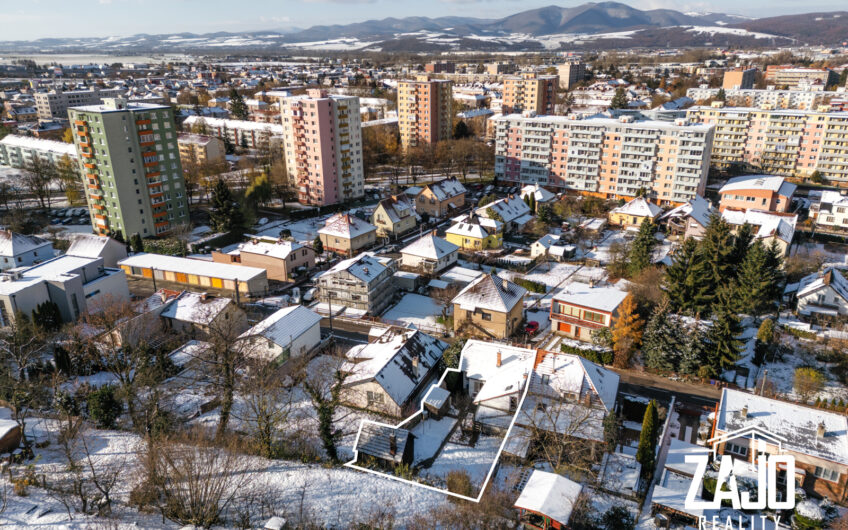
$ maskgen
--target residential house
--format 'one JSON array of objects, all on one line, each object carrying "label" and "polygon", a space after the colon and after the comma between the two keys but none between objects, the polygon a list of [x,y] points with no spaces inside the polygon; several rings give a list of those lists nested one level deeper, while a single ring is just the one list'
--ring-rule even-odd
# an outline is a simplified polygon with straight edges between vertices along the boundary
[{"label": "residential house", "polygon": [[377,228],[369,223],[349,214],[341,213],[331,217],[325,222],[325,226],[318,230],[324,249],[345,255],[352,256],[358,252],[371,246],[375,243],[376,239]]},{"label": "residential house", "polygon": [[795,184],[785,181],[785,177],[773,175],[744,175],[729,179],[719,191],[720,199],[719,210],[723,211],[727,208],[740,209],[744,210],[751,209],[784,213],[790,210],[792,199],[797,188]]},{"label": "residential house", "polygon": [[624,204],[611,210],[608,215],[610,225],[619,226],[623,228],[639,227],[645,219],[656,220],[663,212],[662,208],[642,197],[637,197]]},{"label": "residential house", "polygon": [[245,313],[232,299],[224,297],[214,297],[204,293],[199,293],[185,291],[168,303],[166,308],[160,312],[160,316],[165,320],[167,328],[175,332],[184,333],[203,339],[210,338],[214,336],[225,337],[231,334],[239,333],[247,327],[247,319]]},{"label": "residential house", "polygon": [[54,257],[54,249],[51,241],[35,236],[20,234],[7,230],[0,230],[0,270],[29,266],[50,259]]},{"label": "residential house", "polygon": [[709,202],[698,194],[694,198],[683,204],[674,208],[662,215],[659,219],[660,223],[666,225],[668,232],[685,240],[690,237],[700,239],[704,234],[712,212],[712,208]]},{"label": "residential house", "polygon": [[432,217],[444,217],[450,212],[463,207],[465,203],[466,188],[454,176],[437,182],[426,185],[416,198],[415,203],[416,210],[419,215],[425,213]]},{"label": "residential house", "polygon": [[219,137],[188,133],[180,133],[178,136],[179,155],[183,166],[187,168],[194,168],[207,165],[224,163],[226,154],[224,142]]},{"label": "residential house", "polygon": [[401,250],[401,265],[405,268],[426,273],[435,273],[443,270],[455,263],[458,256],[459,246],[436,236],[434,231],[409,244]]},{"label": "residential house", "polygon": [[497,220],[481,217],[473,213],[460,216],[454,219],[454,224],[445,232],[447,241],[463,249],[470,250],[479,250],[496,249],[501,247],[504,227],[503,223]]},{"label": "residential house", "polygon": [[801,280],[796,296],[797,300],[797,312],[804,316],[827,316],[831,317],[848,315],[848,283],[840,270],[829,266],[822,271],[808,276]]},{"label": "residential house", "polygon": [[760,240],[768,247],[775,241],[783,256],[786,256],[793,238],[798,217],[796,214],[769,212],[755,209],[742,210],[727,208],[720,214],[730,224],[734,234],[743,224],[749,224],[753,229],[754,238]]},{"label": "residential house", "polygon": [[[843,230],[848,229],[848,197],[844,196],[839,192],[827,190],[821,191],[820,198],[810,206],[810,217],[814,218],[817,227],[823,227],[829,229]],[[812,198],[812,192],[809,197]]]},{"label": "residential house", "polygon": [[66,253],[67,255],[94,258],[98,257],[103,258],[104,266],[111,268],[118,268],[118,262],[124,259],[128,256],[126,245],[123,243],[107,236],[100,236],[93,234],[75,234]]},{"label": "residential house", "polygon": [[439,363],[449,344],[417,330],[389,328],[373,342],[354,346],[346,354],[347,360],[341,369],[348,374],[344,384],[343,400],[352,406],[397,417],[405,417],[419,410],[421,400],[432,383],[440,376]]},{"label": "residential house", "polygon": [[571,244],[566,244],[561,236],[557,234],[547,234],[530,245],[530,257],[534,259],[541,257],[546,257],[551,258],[557,261],[561,261],[572,258],[576,252],[576,246]]},{"label": "residential house", "polygon": [[395,271],[370,254],[365,253],[358,256],[341,261],[319,276],[318,281],[319,297],[320,302],[329,306],[343,306],[364,314],[377,315],[381,314],[391,302],[396,289],[392,278]]},{"label": "residential house", "polygon": [[546,204],[550,205],[556,202],[557,197],[555,193],[549,191],[537,183],[533,184],[529,184],[522,187],[520,191],[520,197],[526,201],[528,196],[532,196],[535,202],[537,211],[540,205]]},{"label": "residential house", "polygon": [[[710,441],[716,454],[721,455],[728,454],[735,459],[753,462],[753,456],[759,453],[764,444],[766,453],[792,455],[795,460],[795,483],[809,494],[818,497],[826,497],[838,503],[845,502],[848,482],[848,419],[845,415],[736,390],[724,388],[715,414],[713,437]],[[767,433],[767,437],[753,435],[752,430]]]},{"label": "residential house", "polygon": [[618,309],[622,302],[628,297],[629,293],[614,286],[599,286],[592,283],[573,282],[558,290],[554,295],[550,311],[550,317],[553,329],[560,334],[586,342],[591,342],[591,335],[593,331],[604,328],[611,328],[618,315]]},{"label": "residential house", "polygon": [[371,221],[377,228],[377,237],[396,237],[412,230],[416,227],[420,218],[414,209],[414,203],[402,195],[396,195],[380,201],[372,214]]},{"label": "residential house", "polygon": [[519,513],[519,522],[526,527],[544,530],[569,528],[569,522],[583,488],[581,484],[557,474],[534,469],[514,504]]},{"label": "residential house", "polygon": [[295,305],[280,309],[241,334],[239,339],[250,341],[250,345],[245,352],[249,355],[257,357],[280,364],[292,357],[305,357],[321,343],[320,323],[322,319],[320,315],[301,305]]},{"label": "residential house", "polygon": [[498,339],[508,338],[517,332],[523,319],[523,305],[526,289],[507,280],[490,274],[485,274],[472,281],[452,300],[455,332],[464,329],[473,335]]},{"label": "residential house", "polygon": [[528,205],[521,199],[510,196],[485,205],[476,209],[474,213],[483,218],[487,218],[496,220],[504,224],[505,230],[511,231],[516,230],[520,230],[528,223],[533,220],[533,213]]},{"label": "residential house", "polygon": [[254,236],[248,236],[251,240],[240,244],[234,249],[226,253],[214,251],[212,253],[213,262],[239,265],[267,270],[267,278],[271,280],[288,281],[292,279],[300,272],[304,272],[315,267],[316,252],[312,248],[300,244],[294,241]]}]

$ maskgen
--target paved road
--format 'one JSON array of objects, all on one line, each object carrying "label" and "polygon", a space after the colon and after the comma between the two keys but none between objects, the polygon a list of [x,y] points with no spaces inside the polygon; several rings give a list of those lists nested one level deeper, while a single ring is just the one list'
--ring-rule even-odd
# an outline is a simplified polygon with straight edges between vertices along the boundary
[{"label": "paved road", "polygon": [[664,401],[669,403],[672,395],[677,395],[677,401],[698,406],[714,407],[720,398],[722,392],[719,388],[696,383],[674,381],[650,374],[626,370],[612,369],[620,375],[620,391],[627,393],[642,395]]}]

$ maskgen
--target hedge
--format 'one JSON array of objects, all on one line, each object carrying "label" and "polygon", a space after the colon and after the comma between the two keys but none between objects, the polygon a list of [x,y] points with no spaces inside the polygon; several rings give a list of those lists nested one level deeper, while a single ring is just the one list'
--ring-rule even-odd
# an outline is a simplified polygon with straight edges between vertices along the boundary
[{"label": "hedge", "polygon": [[561,352],[577,355],[595,363],[603,365],[608,365],[613,363],[613,352],[609,350],[604,350],[600,351],[592,349],[579,348],[568,344],[560,344]]},{"label": "hedge", "polygon": [[525,279],[515,279],[513,282],[531,292],[545,294],[547,291],[546,285],[541,283]]}]

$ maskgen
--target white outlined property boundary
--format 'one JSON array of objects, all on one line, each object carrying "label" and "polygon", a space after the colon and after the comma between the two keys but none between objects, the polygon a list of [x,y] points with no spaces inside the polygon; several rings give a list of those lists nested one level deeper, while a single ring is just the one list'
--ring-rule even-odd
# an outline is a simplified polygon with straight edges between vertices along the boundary
[{"label": "white outlined property boundary", "polygon": [[[472,502],[479,503],[493,474],[519,414],[522,410],[524,402],[530,386],[530,379],[532,373],[525,374],[527,378],[524,383],[525,388],[515,413],[506,432],[484,481],[476,498],[469,497],[432,486],[379,471],[358,466],[356,462],[358,458],[358,445],[363,425],[367,423],[394,429],[400,428],[418,416],[423,414],[424,404],[432,391],[443,383],[448,374],[453,372],[462,374],[461,370],[454,368],[447,368],[437,383],[433,384],[422,399],[420,410],[397,425],[391,425],[366,419],[361,420],[354,445],[354,455],[352,460],[344,464],[344,466],[363,471],[387,478]],[[462,367],[462,356],[458,364]]]}]

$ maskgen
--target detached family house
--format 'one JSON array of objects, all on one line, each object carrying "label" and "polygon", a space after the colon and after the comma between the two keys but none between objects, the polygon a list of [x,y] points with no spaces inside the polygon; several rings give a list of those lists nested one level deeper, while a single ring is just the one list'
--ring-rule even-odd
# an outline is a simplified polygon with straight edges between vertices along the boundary
[{"label": "detached family house", "polygon": [[212,257],[214,262],[240,265],[267,270],[267,278],[271,280],[284,281],[290,280],[299,272],[308,270],[315,266],[316,253],[312,248],[304,246],[294,241],[254,237],[248,242],[239,244],[237,248],[227,253],[213,252]]},{"label": "detached family house", "polygon": [[416,198],[415,203],[416,210],[419,215],[425,213],[433,217],[443,217],[453,210],[461,208],[465,205],[465,196],[467,189],[454,177],[426,185]]},{"label": "detached family house", "polygon": [[591,333],[596,330],[604,328],[610,328],[618,314],[618,309],[622,302],[628,297],[629,293],[613,286],[597,286],[592,283],[574,282],[562,288],[554,294],[550,312],[551,325],[557,333],[589,343],[592,339]]},{"label": "detached family house", "polygon": [[375,243],[376,239],[377,228],[365,221],[349,214],[337,214],[327,220],[324,227],[318,230],[319,237],[325,249],[334,252],[345,255],[352,256],[358,252],[371,246]]},{"label": "detached family house", "polygon": [[371,221],[377,228],[377,237],[396,237],[411,231],[416,227],[420,218],[414,209],[413,202],[404,196],[398,195],[380,201],[372,214]]},{"label": "detached family house", "polygon": [[523,320],[523,305],[526,289],[505,279],[489,274],[483,274],[470,283],[452,300],[455,332],[464,329],[473,335],[486,338],[505,339],[515,334]]},{"label": "detached family house", "polygon": [[210,296],[205,293],[200,293],[184,291],[175,298],[168,302],[167,306],[160,314],[169,329],[176,332],[186,333],[196,337],[205,338],[209,337],[211,333],[229,333],[231,330],[238,333],[247,327],[246,315],[231,298]]},{"label": "detached family house", "polygon": [[54,254],[53,245],[51,241],[34,236],[20,234],[7,230],[0,230],[0,271],[12,268],[29,266],[53,258]]},{"label": "detached family house", "polygon": [[379,315],[391,302],[396,289],[393,279],[394,271],[372,255],[365,253],[356,257],[341,261],[318,277],[319,298],[320,302],[329,306],[344,306],[364,314]]},{"label": "detached family house", "polygon": [[525,202],[519,198],[511,197],[507,197],[482,206],[476,209],[475,213],[482,218],[494,219],[504,224],[504,229],[509,231],[520,230],[531,221],[533,220],[533,213]]},{"label": "detached family house", "polygon": [[409,244],[401,250],[401,264],[404,268],[423,273],[436,273],[449,267],[457,261],[459,246],[438,237],[433,232],[422,237]]},{"label": "detached family house", "polygon": [[779,212],[784,213],[789,211],[794,194],[797,188],[795,184],[786,182],[784,177],[768,175],[745,175],[729,179],[719,191],[720,198],[719,209],[722,213],[726,208],[741,209],[756,209],[771,212]]},{"label": "detached family house", "polygon": [[645,219],[656,220],[662,213],[662,208],[642,197],[638,197],[610,211],[609,216],[609,225],[618,226],[625,228],[634,227],[639,227]]},{"label": "detached family house", "polygon": [[521,188],[520,195],[521,199],[524,200],[529,196],[534,198],[537,210],[540,205],[547,204],[553,204],[556,200],[556,194],[547,190],[537,183],[535,184],[527,185]]},{"label": "detached family house", "polygon": [[660,222],[665,224],[669,233],[684,239],[691,237],[698,239],[702,237],[708,224],[712,208],[709,202],[701,196],[697,195],[687,202],[668,211],[659,218]]},{"label": "detached family house", "polygon": [[424,394],[440,375],[439,363],[448,344],[431,336],[416,330],[391,328],[378,337],[375,342],[355,346],[346,353],[347,360],[342,369],[348,376],[345,381],[344,401],[353,406],[397,417],[405,417],[417,411]]},{"label": "detached family house", "polygon": [[118,262],[124,259],[128,256],[126,245],[110,237],[91,234],[75,234],[66,253],[67,255],[92,258],[103,258],[104,267],[114,268],[118,268]]},{"label": "detached family house", "polygon": [[720,214],[730,224],[734,234],[745,224],[751,225],[755,239],[761,240],[765,246],[769,246],[775,241],[785,257],[788,253],[789,247],[794,236],[795,229],[798,218],[797,214],[777,213],[754,209],[743,210],[727,208]]},{"label": "detached family house", "polygon": [[804,316],[827,316],[832,317],[848,315],[848,283],[840,270],[829,266],[821,272],[807,276],[800,281],[799,289],[796,295],[797,301],[797,312]]},{"label": "detached family house", "polygon": [[249,355],[261,358],[281,364],[292,357],[304,357],[321,343],[320,321],[321,316],[307,308],[299,305],[295,305],[280,309],[245,332],[240,336],[240,340],[250,341],[251,345],[247,350]]},{"label": "detached family house", "polygon": [[472,213],[454,218],[454,223],[446,232],[447,241],[463,249],[472,250],[483,250],[501,248],[504,224],[498,220],[482,217]]}]

